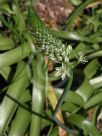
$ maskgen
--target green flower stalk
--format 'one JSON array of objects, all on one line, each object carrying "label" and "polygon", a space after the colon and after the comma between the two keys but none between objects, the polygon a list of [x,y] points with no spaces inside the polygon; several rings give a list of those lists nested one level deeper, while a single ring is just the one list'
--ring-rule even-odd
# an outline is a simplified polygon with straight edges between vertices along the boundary
[{"label": "green flower stalk", "polygon": [[66,63],[70,61],[69,60],[68,56],[70,52],[71,46],[67,46],[65,47],[64,43],[63,45],[61,41],[53,36],[50,30],[48,30],[48,29],[40,19],[37,15],[35,11],[34,10],[30,8],[28,14],[28,18],[27,20],[30,30],[35,37],[38,43],[39,45],[40,43],[40,47],[37,47],[43,52],[45,52],[43,53],[49,57],[49,58],[55,62],[61,63],[64,62]]},{"label": "green flower stalk", "polygon": [[34,35],[35,38],[37,42],[38,46],[36,48],[40,51],[44,53],[44,55],[48,56],[52,61],[56,63],[60,63],[62,65],[61,68],[56,68],[57,71],[59,71],[55,74],[58,76],[62,75],[62,78],[63,80],[66,74],[69,76],[70,75],[68,71],[69,70],[70,72],[70,69],[72,66],[70,61],[69,60],[70,53],[73,51],[71,46],[70,45],[66,46],[62,43],[60,39],[55,38],[49,29],[41,20],[36,13],[32,8],[29,8],[27,22],[29,30],[29,32],[33,35]]}]

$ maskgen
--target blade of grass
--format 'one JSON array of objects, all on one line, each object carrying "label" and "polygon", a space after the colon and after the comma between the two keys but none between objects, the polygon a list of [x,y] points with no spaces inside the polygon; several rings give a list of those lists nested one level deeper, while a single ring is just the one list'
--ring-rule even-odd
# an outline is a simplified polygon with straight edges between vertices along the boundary
[{"label": "blade of grass", "polygon": [[[28,127],[29,123],[30,123],[31,113],[23,107],[21,107],[19,106],[17,110],[16,115],[11,124],[10,130],[8,135],[11,136],[15,136],[13,135],[18,136],[23,136]],[[28,107],[25,103],[31,100],[31,97],[29,92],[31,91],[27,89],[26,90],[22,92],[21,96],[19,102],[20,100],[20,103],[26,107]]]},{"label": "blade of grass", "polygon": [[17,111],[16,115],[13,121],[12,122],[10,131],[8,135],[9,136],[24,136],[25,131],[26,131],[28,126],[30,122],[30,114],[31,116],[30,112],[29,112],[23,108],[19,107]]},{"label": "blade of grass", "polygon": [[0,50],[9,50],[15,47],[15,45],[12,39],[13,38],[8,37],[10,38],[6,37],[0,35]]},{"label": "blade of grass", "polygon": [[29,55],[30,53],[30,48],[28,44],[26,43],[25,43],[19,47],[16,48],[1,54],[0,55],[0,67],[2,67],[10,65],[15,63],[23,59]]},{"label": "blade of grass", "polygon": [[7,2],[7,0],[0,0],[0,4],[3,4]]},{"label": "blade of grass", "polygon": [[[82,97],[78,94],[77,93],[70,90],[66,95],[64,101],[66,102],[70,102],[77,105],[82,106],[83,106],[84,102]],[[57,89],[55,89],[55,93],[56,93],[58,98],[60,98],[63,92],[63,90]]]},{"label": "blade of grass", "polygon": [[101,136],[101,135],[92,123],[91,123],[82,116],[78,114],[73,114],[68,118],[70,119],[68,119],[70,123],[74,124],[76,126],[81,129],[83,129],[83,131],[85,131],[89,134],[93,136]]},{"label": "blade of grass", "polygon": [[22,35],[23,31],[24,33],[25,27],[25,23],[24,16],[19,6],[19,5],[16,4],[16,7],[14,4],[12,7],[15,15],[14,20],[15,18],[16,28],[18,29],[19,33],[19,35]]},{"label": "blade of grass", "polygon": [[[96,41],[92,40],[92,38],[85,36],[82,35],[77,32],[73,31],[67,31],[55,30],[51,30],[52,34],[56,37],[64,39],[78,41],[91,43],[95,43]],[[97,42],[99,42],[98,38],[97,41]],[[102,42],[102,39],[101,40]]]},{"label": "blade of grass", "polygon": [[98,50],[100,51],[97,51],[88,55],[87,54],[87,59],[92,59],[98,57],[102,57],[102,50]]},{"label": "blade of grass", "polygon": [[80,107],[70,102],[67,102],[63,104],[61,109],[66,112],[73,113],[79,110],[80,108]]},{"label": "blade of grass", "polygon": [[85,7],[93,2],[97,1],[95,0],[88,0],[84,2],[81,3],[83,4],[79,4],[81,5],[76,8],[78,9],[75,9],[75,10],[70,16],[66,22],[66,25],[67,29],[71,29],[70,28],[74,21],[77,16],[81,14],[80,13],[84,10]]},{"label": "blade of grass", "polygon": [[93,87],[94,88],[96,89],[102,87],[102,75],[99,76],[94,78],[89,81],[90,83]]},{"label": "blade of grass", "polygon": [[[19,78],[10,84],[8,88],[7,93],[8,94],[17,100],[19,99],[21,93],[25,88],[26,87],[25,84],[27,84],[28,81],[26,72],[25,63],[22,62],[18,64],[18,67],[16,72],[18,72],[18,70],[21,66],[22,68],[22,69],[21,73],[18,74]],[[3,135],[3,133],[5,130],[14,112],[16,108],[16,105],[12,100],[5,96],[0,106],[0,135]],[[23,76],[22,74],[23,72]]]},{"label": "blade of grass", "polygon": [[86,104],[85,102],[84,108],[87,109],[88,109],[102,103],[102,92],[97,94],[96,95],[89,99],[89,102],[88,100]]},{"label": "blade of grass", "polygon": [[9,76],[9,74],[11,70],[12,69],[8,66],[4,67],[1,67],[0,69],[0,73],[3,77],[6,81],[7,80]]},{"label": "blade of grass", "polygon": [[97,59],[94,59],[89,63],[88,64],[84,69],[85,76],[89,79],[91,79],[96,73],[100,65]]},{"label": "blade of grass", "polygon": [[85,103],[87,101],[94,91],[94,90],[90,83],[89,82],[89,81],[86,77],[80,87],[76,90],[76,94],[77,93],[82,96],[82,97]]},{"label": "blade of grass", "polygon": [[0,6],[0,12],[8,14],[13,14],[13,13],[8,3],[6,3],[1,5]]}]

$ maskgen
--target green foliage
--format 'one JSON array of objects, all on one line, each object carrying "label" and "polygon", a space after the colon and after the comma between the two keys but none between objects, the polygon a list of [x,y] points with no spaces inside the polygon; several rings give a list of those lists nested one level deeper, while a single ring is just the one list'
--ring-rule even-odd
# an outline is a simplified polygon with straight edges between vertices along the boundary
[{"label": "green foliage", "polygon": [[[102,104],[102,58],[102,46],[101,48],[102,40],[102,4],[96,5],[94,8],[92,5],[88,14],[82,12],[88,4],[95,2],[95,0],[81,1],[72,1],[73,5],[77,5],[75,10],[68,19],[65,26],[65,31],[62,31],[59,27],[57,31],[50,28],[46,27],[44,23],[39,18],[36,13],[32,8],[30,1],[20,0],[15,0],[11,3],[6,0],[1,0],[0,3],[0,80],[1,84],[0,89],[0,136],[23,136],[27,135],[34,136],[46,135],[51,136],[55,136],[59,135],[59,126],[66,129],[69,136],[73,133],[73,136],[100,136],[102,135],[97,128],[97,124],[102,117],[102,113],[100,111]],[[50,81],[53,85],[53,80],[54,82],[53,89],[55,90],[55,94],[57,98],[59,103],[57,109],[58,112],[59,105],[62,112],[64,120],[64,124],[57,121],[53,119],[53,112],[51,103],[47,100],[49,95],[48,91],[49,83]],[[53,66],[54,68],[52,73],[48,72],[48,64],[45,64],[45,55],[53,61]],[[76,28],[72,26],[73,23],[78,15],[82,20],[80,25]],[[70,43],[70,45],[64,45],[65,42]],[[76,75],[74,71],[80,71]],[[92,109],[91,118],[89,115]],[[64,83],[63,87],[60,83]],[[85,59],[84,53],[87,57]],[[88,62],[85,63],[87,58]],[[65,78],[67,73],[68,77]],[[54,101],[53,97],[51,101]]]}]

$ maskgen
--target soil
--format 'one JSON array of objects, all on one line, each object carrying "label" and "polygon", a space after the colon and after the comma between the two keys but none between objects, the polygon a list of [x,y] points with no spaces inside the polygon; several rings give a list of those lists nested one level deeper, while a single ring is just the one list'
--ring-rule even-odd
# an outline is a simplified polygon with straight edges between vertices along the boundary
[{"label": "soil", "polygon": [[44,21],[48,24],[52,26],[57,25],[63,25],[68,17],[72,12],[74,9],[74,8],[71,3],[67,0],[40,0],[36,2],[35,8],[38,14],[42,19]]}]

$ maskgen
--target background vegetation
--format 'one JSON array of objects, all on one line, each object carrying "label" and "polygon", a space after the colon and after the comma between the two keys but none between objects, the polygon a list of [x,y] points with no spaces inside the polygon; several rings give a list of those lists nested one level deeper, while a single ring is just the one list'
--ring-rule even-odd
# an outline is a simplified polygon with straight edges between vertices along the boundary
[{"label": "background vegetation", "polygon": [[[71,78],[67,76],[62,80],[60,74],[57,78],[55,75],[56,71],[55,67],[61,65],[50,60],[38,49],[37,50],[38,39],[31,34],[28,25],[27,21],[28,15],[28,7],[35,6],[36,2],[34,1],[32,2],[23,0],[19,1],[19,0],[10,1],[4,0],[0,0],[0,136],[45,136],[68,136],[102,136],[102,115],[101,111],[102,103],[102,39],[102,0],[91,0],[83,1],[79,0],[77,1],[71,0],[70,2],[73,6],[73,11],[71,15],[67,18],[66,18],[64,23],[62,24],[55,23],[54,25],[50,23],[50,30],[54,37],[61,39],[62,43],[66,46],[70,44],[73,49],[75,53],[82,52],[86,55],[86,58],[81,58],[87,60],[87,63],[82,63],[76,60],[72,53],[70,57],[71,62],[73,62],[73,80],[71,86],[69,86]],[[56,113],[57,119],[53,117],[53,113],[57,103],[58,103],[63,91],[67,92],[65,97],[63,99],[63,103],[60,107],[60,110]],[[79,56],[75,57],[80,60]],[[38,8],[36,11],[38,12]]]}]

